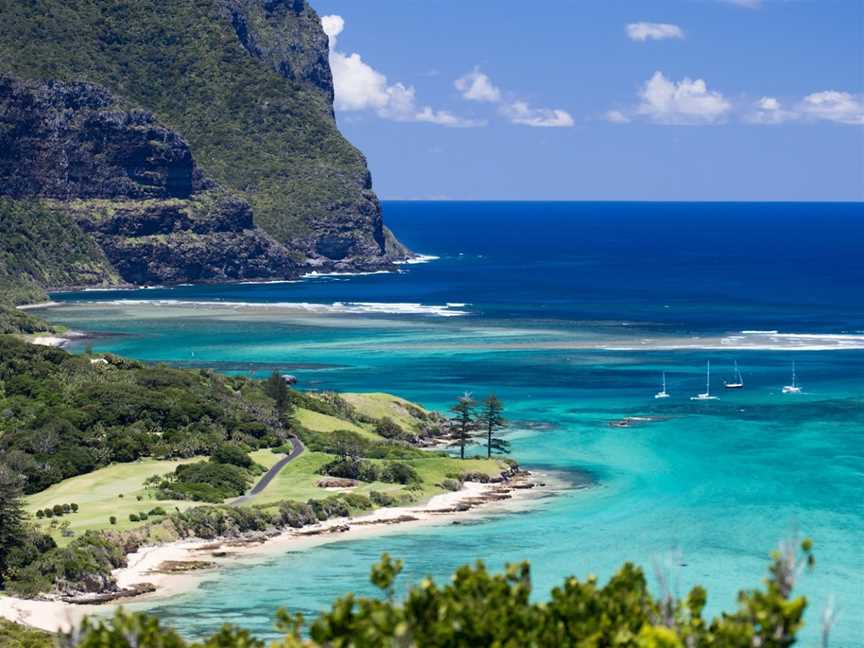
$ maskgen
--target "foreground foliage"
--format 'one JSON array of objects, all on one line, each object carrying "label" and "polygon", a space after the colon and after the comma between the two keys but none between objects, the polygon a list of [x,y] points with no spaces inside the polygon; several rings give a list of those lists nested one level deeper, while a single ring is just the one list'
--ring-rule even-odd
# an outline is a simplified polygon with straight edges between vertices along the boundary
[{"label": "foreground foliage", "polygon": [[[737,611],[708,620],[703,615],[708,595],[702,587],[694,587],[683,601],[668,594],[652,595],[642,570],[628,562],[602,587],[594,577],[583,580],[568,577],[543,603],[532,603],[529,564],[510,565],[503,574],[490,573],[482,563],[457,569],[450,583],[441,586],[426,578],[410,589],[402,602],[395,601],[394,584],[403,564],[386,556],[372,570],[371,581],[384,595],[372,599],[349,594],[341,598],[308,628],[309,639],[303,639],[303,618],[280,611],[277,626],[287,635],[277,646],[292,648],[319,646],[347,647],[412,646],[436,647],[463,646],[556,646],[652,648],[737,647],[781,648],[793,645],[801,626],[807,599],[792,596],[792,586],[803,565],[812,565],[811,544],[806,540],[799,550],[786,544],[777,553],[763,588],[740,592]],[[150,617],[119,612],[111,622],[91,621],[64,642],[71,648],[184,648],[191,645]],[[227,625],[209,639],[194,646],[220,648],[264,648],[264,642],[235,627]]]},{"label": "foreground foliage", "polygon": [[32,629],[1,619],[0,620],[0,645],[3,648],[54,648],[56,642],[52,636],[48,633]]}]

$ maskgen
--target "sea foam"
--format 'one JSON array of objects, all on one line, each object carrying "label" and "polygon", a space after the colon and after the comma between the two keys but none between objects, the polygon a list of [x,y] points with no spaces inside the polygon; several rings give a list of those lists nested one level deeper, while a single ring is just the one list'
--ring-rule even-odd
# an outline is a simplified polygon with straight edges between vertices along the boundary
[{"label": "sea foam", "polygon": [[458,309],[450,305],[429,305],[417,303],[348,302],[335,302],[331,304],[300,302],[271,302],[263,303],[249,302],[161,299],[120,299],[116,300],[93,302],[102,305],[107,304],[121,306],[165,306],[221,308],[238,309],[281,310],[328,314],[374,314],[419,315],[446,317],[455,317],[469,315],[468,311]]}]

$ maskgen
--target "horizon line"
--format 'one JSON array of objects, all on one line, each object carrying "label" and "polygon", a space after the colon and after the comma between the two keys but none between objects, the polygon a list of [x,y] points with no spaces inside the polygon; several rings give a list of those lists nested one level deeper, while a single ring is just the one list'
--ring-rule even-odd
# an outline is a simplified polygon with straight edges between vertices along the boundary
[{"label": "horizon line", "polygon": [[864,204],[864,198],[857,200],[839,199],[794,200],[774,199],[757,199],[753,200],[739,199],[715,200],[659,200],[621,199],[496,199],[474,198],[380,198],[380,202],[456,203],[587,203],[673,204],[832,204]]}]

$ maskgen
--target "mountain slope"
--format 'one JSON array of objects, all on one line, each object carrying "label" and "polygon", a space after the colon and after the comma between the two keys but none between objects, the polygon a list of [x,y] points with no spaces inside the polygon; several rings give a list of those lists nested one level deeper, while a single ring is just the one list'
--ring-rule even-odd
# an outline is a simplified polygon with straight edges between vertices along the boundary
[{"label": "mountain slope", "polygon": [[302,0],[42,0],[38,1],[0,0],[0,71],[30,80],[86,81],[103,87],[120,102],[152,112],[159,122],[185,139],[204,173],[220,185],[250,202],[256,223],[287,247],[295,261],[309,265],[347,269],[381,267],[389,263],[388,250],[398,256],[406,253],[399,245],[389,245],[364,157],[339,134],[332,112],[333,87],[327,60],[327,41],[315,12]]}]

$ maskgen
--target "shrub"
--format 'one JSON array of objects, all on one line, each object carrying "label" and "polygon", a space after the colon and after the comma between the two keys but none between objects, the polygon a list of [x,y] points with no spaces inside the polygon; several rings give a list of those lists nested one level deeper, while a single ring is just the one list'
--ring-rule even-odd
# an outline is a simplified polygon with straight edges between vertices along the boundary
[{"label": "shrub", "polygon": [[273,454],[290,454],[293,449],[293,445],[290,441],[270,449]]},{"label": "shrub", "polygon": [[43,518],[45,514],[44,514],[43,510],[37,510],[35,515],[38,519],[42,519]]},{"label": "shrub", "polygon": [[130,515],[129,513],[129,518],[130,522],[137,522],[139,521],[139,517],[137,514],[133,513],[131,513]]},{"label": "shrub", "polygon": [[55,516],[62,516],[64,512],[64,509],[62,505],[57,504],[52,507],[52,511]]},{"label": "shrub", "polygon": [[15,575],[8,583],[8,590],[20,596],[34,596],[54,589],[62,593],[72,593],[89,588],[95,582],[110,580],[112,570],[125,565],[125,550],[101,534],[89,530],[64,548],[53,547],[48,549]]},{"label": "shrub", "polygon": [[403,432],[402,428],[389,417],[386,417],[380,420],[374,429],[375,433],[387,439],[403,439],[412,436]]},{"label": "shrub", "polygon": [[54,515],[54,513],[52,509],[45,509],[44,514],[46,518],[52,518]]},{"label": "shrub", "polygon": [[117,517],[112,515],[109,519],[109,523],[112,525],[116,525],[117,523]]},{"label": "shrub", "polygon": [[396,498],[388,494],[377,491],[371,491],[369,496],[372,503],[377,506],[382,507],[387,507],[396,505],[399,502]]},{"label": "shrub", "polygon": [[237,466],[241,468],[248,468],[252,466],[253,461],[243,449],[235,445],[224,444],[215,449],[210,458],[212,462]]},{"label": "shrub", "polygon": [[317,473],[340,478],[369,482],[377,481],[379,477],[379,471],[376,465],[366,460],[350,459],[337,459],[326,464],[319,469]]},{"label": "shrub", "polygon": [[407,464],[398,462],[390,462],[380,472],[380,480],[386,482],[404,484],[402,485],[417,484],[423,482],[415,469],[411,466]]},{"label": "shrub", "polygon": [[62,507],[63,514],[67,514],[71,513],[72,510],[70,505],[68,504],[63,504]]},{"label": "shrub", "polygon": [[462,487],[461,482],[455,479],[450,478],[446,478],[441,482],[440,486],[445,489],[451,491],[459,491]]},{"label": "shrub", "polygon": [[148,513],[149,516],[163,516],[167,514],[164,508],[157,506],[150,510]]},{"label": "shrub", "polygon": [[70,506],[73,513],[77,513],[79,509],[79,507],[77,503],[72,503]]}]

